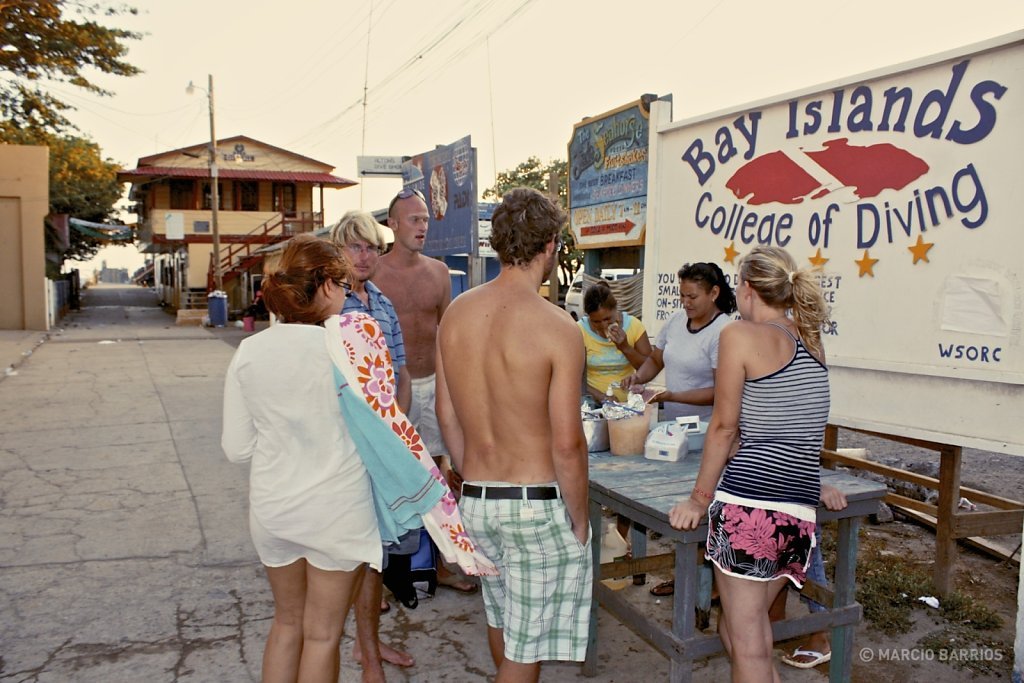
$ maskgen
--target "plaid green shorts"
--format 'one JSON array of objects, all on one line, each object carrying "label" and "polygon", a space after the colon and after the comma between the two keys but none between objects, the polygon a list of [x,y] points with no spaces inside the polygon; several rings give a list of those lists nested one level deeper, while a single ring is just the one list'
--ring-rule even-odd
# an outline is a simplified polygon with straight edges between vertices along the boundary
[{"label": "plaid green shorts", "polygon": [[504,630],[505,658],[520,663],[531,663],[548,660],[581,661],[585,659],[592,597],[592,554],[590,538],[585,546],[573,534],[568,513],[562,500],[491,500],[463,496],[459,504],[468,534],[486,556],[494,561],[499,569],[499,576],[481,576],[486,617],[490,627]]}]

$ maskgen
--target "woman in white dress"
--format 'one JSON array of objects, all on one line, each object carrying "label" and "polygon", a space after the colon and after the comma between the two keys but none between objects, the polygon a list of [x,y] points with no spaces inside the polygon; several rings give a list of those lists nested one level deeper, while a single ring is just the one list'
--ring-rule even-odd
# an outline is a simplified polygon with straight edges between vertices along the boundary
[{"label": "woman in white dress", "polygon": [[262,288],[265,305],[283,321],[243,341],[229,366],[225,384],[222,447],[231,462],[250,462],[250,531],[257,553],[265,568],[274,598],[274,617],[263,658],[263,681],[336,682],[339,674],[339,645],[346,616],[365,564],[380,569],[382,549],[368,476],[341,413],[322,321],[342,310],[348,266],[339,247],[309,235],[301,235],[289,241],[276,271],[265,275]]}]

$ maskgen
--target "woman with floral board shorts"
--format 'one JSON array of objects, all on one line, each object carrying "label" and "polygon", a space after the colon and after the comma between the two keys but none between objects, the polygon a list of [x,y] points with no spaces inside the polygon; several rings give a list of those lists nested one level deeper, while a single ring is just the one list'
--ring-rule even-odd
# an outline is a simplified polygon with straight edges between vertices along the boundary
[{"label": "woman with floral board shorts", "polygon": [[677,504],[670,512],[670,522],[678,529],[694,529],[708,513],[707,558],[713,562],[722,605],[719,632],[733,665],[733,681],[779,679],[773,663],[769,607],[787,580],[800,587],[804,582],[814,540],[817,507],[820,495],[820,453],[830,406],[828,375],[819,332],[828,312],[815,274],[798,268],[790,255],[781,248],[760,246],[742,259],[736,297],[742,320],[724,329],[721,333],[714,405],[699,473],[690,498]]}]

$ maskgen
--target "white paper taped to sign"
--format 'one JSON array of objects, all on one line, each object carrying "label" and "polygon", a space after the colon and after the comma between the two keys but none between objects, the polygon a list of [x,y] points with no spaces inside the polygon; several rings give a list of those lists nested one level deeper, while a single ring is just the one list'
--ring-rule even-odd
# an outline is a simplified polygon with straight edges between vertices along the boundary
[{"label": "white paper taped to sign", "polygon": [[1005,337],[1010,332],[1006,317],[1003,289],[998,281],[987,278],[953,275],[946,279],[944,291],[944,302],[941,326],[943,330]]},{"label": "white paper taped to sign", "polygon": [[169,240],[184,240],[184,217],[182,213],[174,212],[165,213],[166,238]]}]

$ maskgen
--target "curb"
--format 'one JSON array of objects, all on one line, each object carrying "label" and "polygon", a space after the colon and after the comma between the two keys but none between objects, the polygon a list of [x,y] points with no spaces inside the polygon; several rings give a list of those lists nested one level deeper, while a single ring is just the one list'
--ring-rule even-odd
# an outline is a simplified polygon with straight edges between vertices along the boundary
[{"label": "curb", "polygon": [[16,373],[17,368],[28,358],[33,354],[37,348],[50,339],[50,332],[42,332],[39,337],[32,342],[30,348],[21,351],[17,359],[6,366],[2,374],[0,374],[0,381],[2,381],[11,375]]}]

